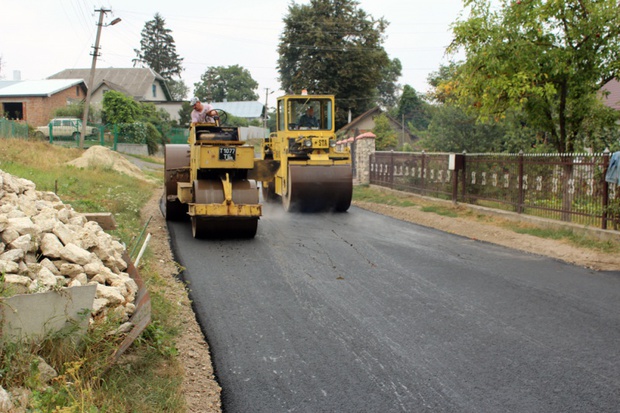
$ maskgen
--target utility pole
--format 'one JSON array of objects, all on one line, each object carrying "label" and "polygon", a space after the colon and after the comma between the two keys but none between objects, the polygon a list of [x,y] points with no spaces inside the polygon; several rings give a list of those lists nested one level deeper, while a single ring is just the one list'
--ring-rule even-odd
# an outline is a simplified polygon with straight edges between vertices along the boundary
[{"label": "utility pole", "polygon": [[[93,56],[87,87],[87,92],[83,114],[82,127],[79,139],[79,148],[83,150],[84,144],[84,138],[86,133],[90,102],[92,95],[92,91],[94,80],[97,58],[99,54],[99,48],[101,32],[101,28],[104,27],[103,23],[103,19],[106,13],[112,10],[101,8],[103,9],[95,10],[95,12],[99,12],[99,18],[94,49],[92,54]],[[115,18],[109,25],[113,25],[121,21],[121,18]]]},{"label": "utility pole", "polygon": [[[266,93],[265,102],[264,117],[263,122],[263,126],[266,130],[268,122],[268,104],[269,88],[265,88]],[[273,93],[273,92],[274,91],[270,92]]]}]

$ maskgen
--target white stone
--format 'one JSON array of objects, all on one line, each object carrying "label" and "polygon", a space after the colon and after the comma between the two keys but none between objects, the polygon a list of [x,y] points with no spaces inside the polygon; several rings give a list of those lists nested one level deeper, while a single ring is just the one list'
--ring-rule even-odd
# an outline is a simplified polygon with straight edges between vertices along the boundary
[{"label": "white stone", "polygon": [[42,238],[40,247],[42,254],[47,257],[54,258],[61,258],[61,252],[64,246],[58,237],[54,234],[50,233],[45,233]]},{"label": "white stone", "polygon": [[4,275],[4,279],[6,283],[13,284],[15,284],[23,286],[28,287],[32,281],[29,277],[21,275],[8,273]]},{"label": "white stone", "polygon": [[60,252],[60,257],[70,262],[76,263],[81,265],[85,265],[94,260],[92,256],[91,258],[91,253],[84,249],[72,243],[68,243]]},{"label": "white stone", "polygon": [[10,260],[5,260],[1,258],[0,259],[0,273],[17,273],[19,270],[19,265],[17,262]]},{"label": "white stone", "polygon": [[67,225],[60,221],[58,221],[52,231],[65,246],[73,241],[73,233],[67,226]]},{"label": "white stone", "polygon": [[55,275],[48,269],[44,267],[41,267],[39,271],[35,275],[35,280],[33,281],[36,281],[43,285],[47,286],[52,287],[57,285],[57,280]]},{"label": "white stone", "polygon": [[10,412],[14,411],[14,406],[9,393],[2,387],[0,387],[0,412]]},{"label": "white stone", "polygon": [[30,234],[26,234],[20,236],[10,243],[9,246],[10,249],[20,249],[26,252],[35,251],[37,248],[36,244],[32,242],[32,237]]},{"label": "white stone", "polygon": [[9,228],[15,229],[20,235],[29,234],[33,235],[38,232],[38,228],[29,217],[22,217],[18,218],[9,218]]},{"label": "white stone", "polygon": [[58,275],[60,275],[60,272],[58,268],[54,265],[52,261],[47,258],[44,258],[40,263],[42,266],[50,270],[53,274]]},{"label": "white stone", "polygon": [[0,260],[17,262],[23,259],[25,255],[23,250],[19,249],[11,249],[13,250],[8,250],[4,252],[4,253],[0,255]]},{"label": "white stone", "polygon": [[12,228],[6,228],[2,233],[2,240],[5,244],[9,244],[19,237],[20,235],[18,231],[16,229]]},{"label": "white stone", "polygon": [[109,303],[114,305],[123,304],[125,300],[123,295],[119,291],[117,288],[100,284],[97,285],[96,298],[103,298],[107,299]]},{"label": "white stone", "polygon": [[84,269],[81,265],[73,263],[62,263],[59,269],[61,275],[71,278],[73,278],[82,273],[84,273]]}]

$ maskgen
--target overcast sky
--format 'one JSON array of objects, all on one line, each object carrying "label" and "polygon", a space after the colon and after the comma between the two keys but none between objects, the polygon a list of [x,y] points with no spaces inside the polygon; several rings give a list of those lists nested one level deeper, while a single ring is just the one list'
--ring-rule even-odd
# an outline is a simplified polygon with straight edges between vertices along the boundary
[{"label": "overcast sky", "polygon": [[[97,68],[113,67],[118,68],[133,67],[132,59],[136,57],[134,50],[140,48],[141,32],[145,25],[157,12],[162,16],[175,41],[177,53],[183,58],[183,80],[191,91],[209,66],[228,66],[237,64],[249,70],[252,76],[259,84],[258,94],[263,101],[267,90],[277,92],[270,96],[269,106],[281,92],[276,68],[278,56],[276,50],[283,27],[282,19],[287,13],[290,2],[285,0],[240,0],[218,1],[176,0],[104,0],[98,3],[92,0],[5,0],[0,17],[0,54],[2,61],[0,76],[3,80],[13,80],[15,71],[19,71],[22,80],[40,80],[68,68],[91,68],[92,59],[91,52],[95,42],[98,17],[97,9],[110,9],[103,23],[108,23],[119,16],[122,20],[119,24],[102,28]],[[387,37],[384,46],[391,59],[399,58],[403,66],[402,76],[397,82],[402,85],[409,84],[422,94],[428,90],[427,76],[449,61],[444,50],[451,40],[450,25],[457,20],[463,9],[462,0],[360,0],[360,7],[375,18],[384,17],[390,24],[386,32]],[[308,4],[308,0],[297,0],[297,4]]]}]

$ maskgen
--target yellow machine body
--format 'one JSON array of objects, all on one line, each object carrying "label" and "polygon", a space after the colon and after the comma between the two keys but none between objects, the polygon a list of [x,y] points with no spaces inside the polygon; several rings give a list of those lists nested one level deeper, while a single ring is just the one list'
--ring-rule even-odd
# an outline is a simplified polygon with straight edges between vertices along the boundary
[{"label": "yellow machine body", "polygon": [[206,238],[252,237],[256,234],[257,222],[262,214],[262,207],[259,203],[258,188],[254,179],[249,179],[249,172],[255,168],[254,147],[239,140],[238,128],[220,126],[219,123],[199,123],[191,126],[187,145],[165,145],[165,191],[166,219],[175,220],[190,217],[194,237]]},{"label": "yellow machine body", "polygon": [[[339,152],[336,148],[335,121],[335,99],[333,95],[305,95],[288,95],[278,98],[276,112],[276,132],[272,133],[265,143],[263,158],[275,161],[279,167],[272,179],[262,181],[264,199],[274,199],[281,196],[283,206],[287,210],[313,211],[330,210],[344,212],[349,208],[352,196],[352,160],[348,148]],[[309,108],[313,109],[315,121],[309,122],[304,118]]]}]

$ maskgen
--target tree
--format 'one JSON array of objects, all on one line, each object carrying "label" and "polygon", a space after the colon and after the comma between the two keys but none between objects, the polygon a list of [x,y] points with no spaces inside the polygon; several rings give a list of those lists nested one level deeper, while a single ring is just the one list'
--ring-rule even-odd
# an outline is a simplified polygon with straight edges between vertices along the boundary
[{"label": "tree", "polygon": [[372,131],[376,137],[376,150],[395,149],[398,144],[397,134],[391,126],[388,117],[384,114],[379,115],[374,118],[375,126]]},{"label": "tree", "polygon": [[221,102],[225,100],[232,101],[255,101],[259,99],[258,93],[254,92],[258,87],[258,83],[252,78],[250,71],[238,65],[233,65],[226,67],[221,66],[215,67],[209,67],[205,73],[201,76],[201,81],[194,84],[194,95],[200,99],[206,101],[210,101]]},{"label": "tree", "polygon": [[146,22],[144,28],[141,33],[142,37],[140,44],[140,49],[134,49],[138,58],[133,59],[134,67],[139,64],[150,68],[157,73],[161,75],[164,79],[169,80],[176,76],[179,78],[183,69],[181,65],[183,60],[176,52],[175,42],[171,34],[171,30],[165,27],[165,21],[157,12],[152,20]]},{"label": "tree", "polygon": [[396,83],[402,72],[402,65],[399,59],[395,58],[390,63],[382,69],[381,80],[377,88],[378,100],[378,104],[384,108],[389,109],[395,106],[399,100],[397,95],[400,88],[400,85]]},{"label": "tree", "polygon": [[181,80],[167,79],[166,83],[170,92],[172,100],[179,101],[186,99],[189,91],[189,87]]},{"label": "tree", "polygon": [[278,70],[283,90],[298,93],[305,89],[310,93],[335,94],[337,101],[337,127],[346,123],[349,108],[354,117],[376,105],[378,90],[385,72],[392,63],[382,45],[384,40],[384,32],[388,24],[383,18],[375,20],[358,6],[359,2],[355,0],[310,0],[310,4],[305,5],[293,4],[289,5],[288,14],[284,19],[284,28],[278,48],[279,55]]},{"label": "tree", "polygon": [[141,114],[140,106],[133,98],[125,96],[123,93],[117,91],[111,90],[104,94],[103,103],[102,101],[103,109],[104,123],[120,124],[121,123],[132,123],[137,121]]},{"label": "tree", "polygon": [[601,114],[597,93],[606,82],[618,76],[620,65],[620,10],[616,0],[575,0],[559,1],[519,0],[515,1],[503,0],[499,9],[492,9],[488,0],[466,0],[464,4],[472,9],[468,18],[453,25],[455,38],[449,48],[450,52],[464,51],[466,59],[457,69],[455,93],[461,104],[478,111],[480,117],[488,119],[502,119],[508,110],[522,110],[529,126],[545,133],[558,152],[572,152],[581,148],[585,125]]},{"label": "tree", "polygon": [[399,120],[405,119],[406,124],[411,123],[416,130],[424,130],[427,128],[430,121],[430,117],[428,109],[428,103],[424,102],[414,88],[409,85],[405,85],[397,109],[397,116]]}]

